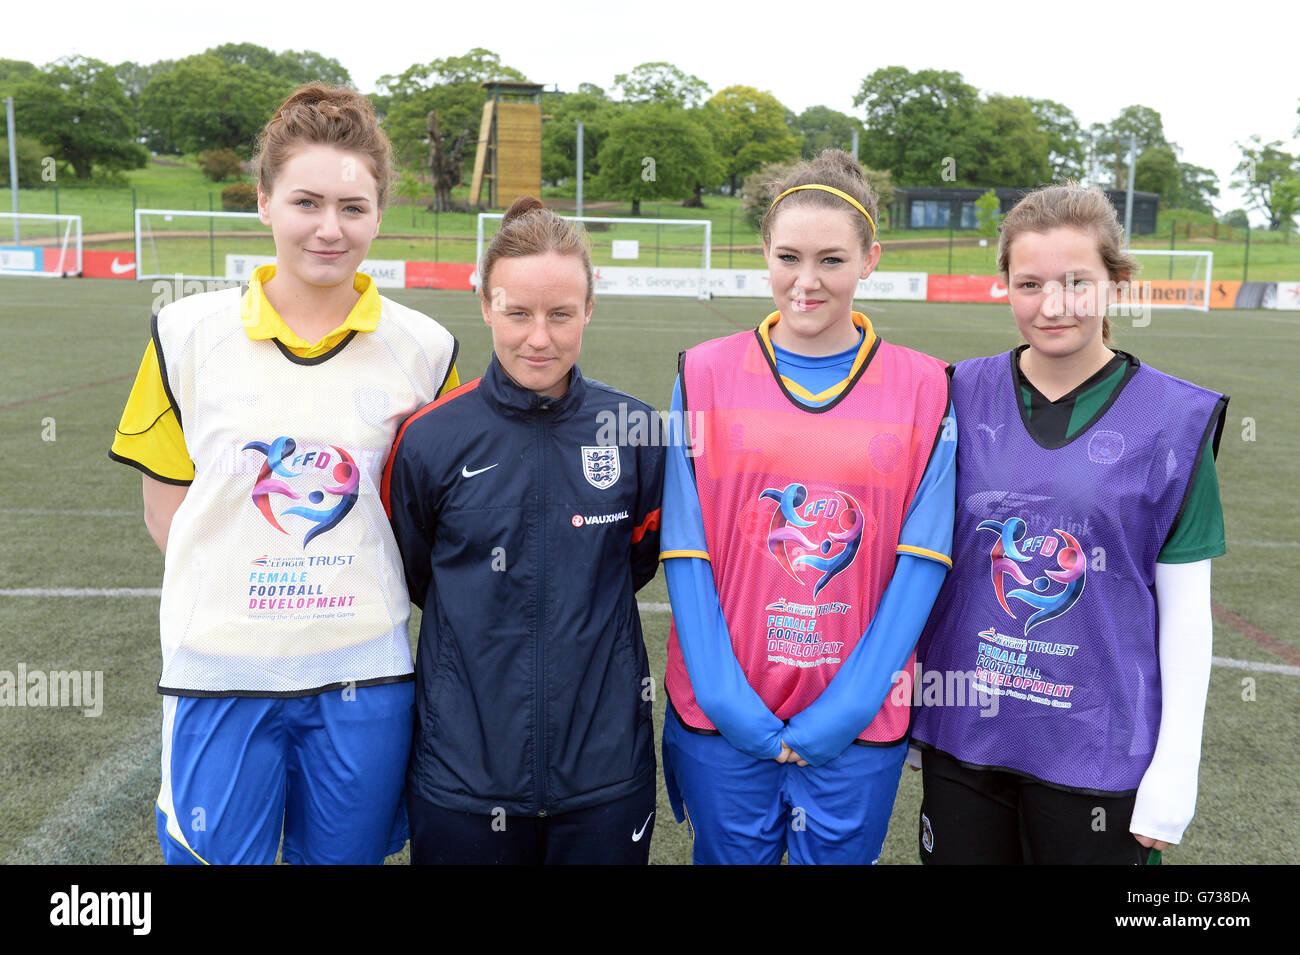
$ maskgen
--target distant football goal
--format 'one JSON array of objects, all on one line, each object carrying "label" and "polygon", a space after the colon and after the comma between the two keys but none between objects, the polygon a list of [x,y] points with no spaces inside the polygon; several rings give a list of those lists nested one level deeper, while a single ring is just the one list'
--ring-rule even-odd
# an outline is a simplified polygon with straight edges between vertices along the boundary
[{"label": "distant football goal", "polygon": [[261,223],[257,213],[155,209],[137,209],[135,216],[135,247],[138,279],[176,278],[225,281],[229,280],[226,256],[275,258],[275,248],[270,229]]},{"label": "distant football goal", "polygon": [[18,213],[0,213],[0,275],[13,275],[39,277],[60,277],[79,276],[82,272],[82,219],[80,215],[65,215]]},{"label": "distant football goal", "polygon": [[1212,276],[1213,253],[1209,251],[1187,250],[1164,250],[1128,249],[1129,253],[1136,257],[1142,268],[1131,281],[1135,296],[1142,304],[1154,309],[1186,309],[1208,311]]}]

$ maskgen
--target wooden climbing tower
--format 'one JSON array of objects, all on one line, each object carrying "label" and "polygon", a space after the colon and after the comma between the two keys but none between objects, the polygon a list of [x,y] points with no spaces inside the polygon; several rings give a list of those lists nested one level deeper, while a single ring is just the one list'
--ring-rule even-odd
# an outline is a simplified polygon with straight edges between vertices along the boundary
[{"label": "wooden climbing tower", "polygon": [[[522,195],[541,196],[542,84],[493,81],[481,84],[488,95],[482,114],[469,200],[471,207],[483,204],[490,208],[505,208]],[[486,183],[487,193],[484,204],[483,187]]]}]

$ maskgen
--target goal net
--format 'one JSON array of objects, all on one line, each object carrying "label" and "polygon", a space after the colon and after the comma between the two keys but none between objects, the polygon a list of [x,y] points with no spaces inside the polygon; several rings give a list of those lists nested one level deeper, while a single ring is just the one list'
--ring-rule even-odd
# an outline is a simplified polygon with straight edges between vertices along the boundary
[{"label": "goal net", "polygon": [[260,222],[257,213],[153,209],[137,209],[135,216],[135,246],[138,279],[174,278],[225,281],[246,280],[254,267],[266,261],[274,261],[275,247],[269,228]]},{"label": "goal net", "polygon": [[[709,297],[710,256],[712,225],[711,220],[587,217],[563,216],[566,220],[581,224],[590,242],[593,266],[596,271],[596,293],[603,294],[692,296],[703,300]],[[484,249],[499,229],[504,213],[480,213],[478,217],[475,262],[481,262]],[[470,280],[478,287],[477,270]]]},{"label": "goal net", "polygon": [[1211,251],[1179,250],[1144,250],[1128,249],[1129,253],[1136,257],[1142,269],[1131,280],[1130,298],[1136,303],[1155,309],[1177,308],[1204,311],[1209,310],[1213,255]]},{"label": "goal net", "polygon": [[82,271],[82,217],[77,215],[29,214],[0,213],[0,275],[13,275],[39,277],[56,277],[79,276]]}]

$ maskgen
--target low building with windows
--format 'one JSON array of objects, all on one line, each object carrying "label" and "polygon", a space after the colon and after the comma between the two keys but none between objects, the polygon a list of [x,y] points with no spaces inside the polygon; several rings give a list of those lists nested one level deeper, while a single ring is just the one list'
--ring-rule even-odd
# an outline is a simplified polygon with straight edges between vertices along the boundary
[{"label": "low building with windows", "polygon": [[[989,188],[973,188],[895,187],[895,198],[888,210],[889,222],[892,229],[953,229],[957,231],[977,228],[976,202]],[[1135,191],[1133,195],[1133,218],[1132,231],[1134,235],[1155,233],[1159,194]],[[999,198],[1001,214],[1007,213],[1028,190],[1024,188],[996,188],[995,192]],[[1104,190],[1123,221],[1126,196],[1126,190]]]}]

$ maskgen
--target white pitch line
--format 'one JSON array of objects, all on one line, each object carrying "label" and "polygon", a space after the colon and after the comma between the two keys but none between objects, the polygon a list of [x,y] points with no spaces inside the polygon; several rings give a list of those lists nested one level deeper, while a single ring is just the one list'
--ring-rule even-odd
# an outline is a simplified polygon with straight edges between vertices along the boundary
[{"label": "white pitch line", "polygon": [[[0,597],[140,597],[157,598],[161,596],[161,589],[147,588],[116,588],[102,589],[80,588],[23,588],[0,590]],[[1246,661],[1213,656],[1212,661],[1215,666],[1264,672],[1273,672],[1296,676],[1300,676],[1300,667],[1266,662]],[[671,604],[662,602],[637,601],[639,610],[646,613],[671,613]]]},{"label": "white pitch line", "polygon": [[141,517],[143,511],[137,510],[105,510],[71,509],[17,508],[0,508],[0,514],[9,515],[40,516],[114,517]]},{"label": "white pitch line", "polygon": [[80,588],[20,588],[0,590],[0,597],[161,597],[161,590],[157,588],[112,588],[102,589]]},{"label": "white pitch line", "polygon": [[1212,660],[1213,665],[1226,668],[1241,669],[1258,672],[1267,672],[1280,673],[1295,676],[1300,676],[1300,667],[1291,665],[1266,662],[1246,661],[1215,656]]}]

